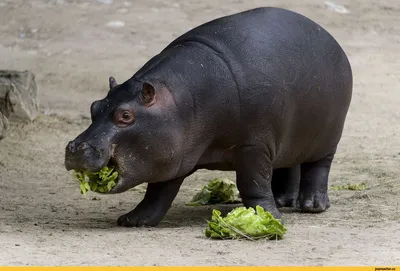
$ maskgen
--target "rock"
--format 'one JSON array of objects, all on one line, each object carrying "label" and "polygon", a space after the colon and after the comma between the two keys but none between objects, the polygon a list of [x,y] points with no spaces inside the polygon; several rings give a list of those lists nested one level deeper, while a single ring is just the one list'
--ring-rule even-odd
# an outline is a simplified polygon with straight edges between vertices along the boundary
[{"label": "rock", "polygon": [[0,112],[0,140],[1,140],[6,136],[9,124],[7,123],[9,123],[7,118]]},{"label": "rock", "polygon": [[10,116],[31,121],[35,119],[38,115],[37,87],[34,74],[29,71],[0,70],[0,111],[4,117],[9,118]]}]

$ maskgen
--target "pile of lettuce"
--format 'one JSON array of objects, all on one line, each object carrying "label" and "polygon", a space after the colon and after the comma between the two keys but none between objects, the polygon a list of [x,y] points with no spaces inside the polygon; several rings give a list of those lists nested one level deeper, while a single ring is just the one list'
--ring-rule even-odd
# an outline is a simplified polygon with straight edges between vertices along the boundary
[{"label": "pile of lettuce", "polygon": [[86,172],[88,171],[80,172],[74,171],[74,177],[79,181],[81,194],[85,195],[89,191],[100,193],[107,193],[117,184],[118,180],[118,172],[112,168],[106,166],[98,172]]},{"label": "pile of lettuce", "polygon": [[287,230],[285,226],[279,220],[274,218],[272,214],[266,211],[260,206],[256,206],[256,211],[252,208],[239,207],[232,210],[226,217],[222,217],[219,210],[214,209],[212,213],[212,217],[211,221],[208,221],[208,226],[205,232],[206,237],[220,239],[246,239],[250,240],[265,239],[281,239]]},{"label": "pile of lettuce", "polygon": [[239,192],[234,182],[228,179],[224,178],[216,178],[208,182],[208,184],[203,187],[201,191],[194,196],[191,202],[187,203],[187,205],[192,206],[208,205],[217,204],[223,204],[240,202],[239,196]]}]

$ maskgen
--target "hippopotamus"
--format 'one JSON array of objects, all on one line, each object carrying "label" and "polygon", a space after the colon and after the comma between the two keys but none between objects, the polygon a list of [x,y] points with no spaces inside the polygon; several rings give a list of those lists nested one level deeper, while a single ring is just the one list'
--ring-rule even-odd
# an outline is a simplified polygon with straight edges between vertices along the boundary
[{"label": "hippopotamus", "polygon": [[109,77],[109,90],[104,99],[94,101],[90,107],[91,125],[66,146],[65,163],[66,170],[83,170],[95,172],[106,166],[113,166],[119,173],[118,183],[109,193],[121,193],[142,183],[148,183],[144,199],[130,212],[118,218],[117,224],[124,227],[156,226],[166,215],[185,178],[200,169],[228,171],[235,171],[237,185],[244,207],[254,207],[259,205],[280,220],[282,216],[279,207],[295,207],[302,212],[317,213],[327,210],[330,206],[327,190],[331,165],[342,135],[352,96],[352,70],[346,54],[335,38],[319,25],[301,14],[286,9],[270,7],[261,7],[217,18],[192,29],[174,40],[142,66],[131,78],[118,85],[114,77]]}]

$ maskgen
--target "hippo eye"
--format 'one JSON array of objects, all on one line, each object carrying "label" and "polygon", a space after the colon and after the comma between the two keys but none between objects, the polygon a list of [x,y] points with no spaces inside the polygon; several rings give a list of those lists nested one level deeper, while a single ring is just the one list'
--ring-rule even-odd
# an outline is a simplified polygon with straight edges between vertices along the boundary
[{"label": "hippo eye", "polygon": [[135,119],[133,112],[126,110],[124,111],[117,111],[114,117],[114,121],[115,121],[117,125],[121,126],[125,126],[133,123]]},{"label": "hippo eye", "polygon": [[126,111],[122,113],[122,119],[125,120],[125,121],[130,119],[131,117],[131,113]]}]

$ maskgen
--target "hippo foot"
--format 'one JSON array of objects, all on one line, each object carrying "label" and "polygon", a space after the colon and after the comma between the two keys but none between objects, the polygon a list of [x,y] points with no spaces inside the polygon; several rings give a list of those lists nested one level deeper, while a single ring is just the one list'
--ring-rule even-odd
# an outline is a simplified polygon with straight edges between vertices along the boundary
[{"label": "hippo foot", "polygon": [[275,201],[277,208],[288,207],[296,207],[297,195],[293,195],[289,194],[288,195],[282,194],[284,195],[279,195],[275,197]]},{"label": "hippo foot", "polygon": [[137,208],[136,208],[132,211],[126,214],[119,217],[117,221],[118,226],[127,227],[153,227],[155,226],[163,219],[164,215],[158,213],[154,210],[150,208],[146,208],[138,206]]},{"label": "hippo foot", "polygon": [[277,208],[267,208],[263,207],[260,203],[260,207],[261,206],[265,209],[263,210],[270,212],[274,217],[274,218],[282,220],[280,219],[282,219],[282,215],[281,212],[279,212]]},{"label": "hippo foot", "polygon": [[279,211],[275,206],[275,204],[271,204],[269,198],[261,199],[253,199],[243,198],[243,205],[247,208],[251,207],[255,209],[257,205],[261,206],[266,211],[270,212],[276,219],[280,219],[282,218],[282,214]]},{"label": "hippo foot", "polygon": [[297,207],[301,209],[303,212],[316,213],[322,212],[328,209],[330,206],[328,194],[325,192],[322,193],[318,191],[314,193],[306,195],[302,195],[302,193],[299,194],[299,198],[297,202]]},{"label": "hippo foot", "polygon": [[267,211],[272,214],[274,218],[279,220],[281,223],[281,224],[285,225],[285,220],[284,220],[281,212],[276,208],[272,207],[273,208],[269,207],[264,206],[266,205],[263,206],[262,203],[256,205],[259,205],[264,208],[265,211]]}]

